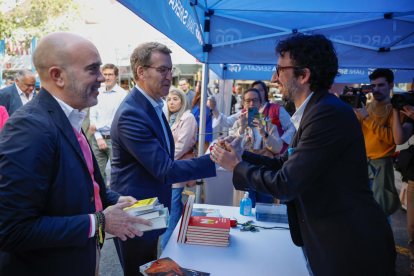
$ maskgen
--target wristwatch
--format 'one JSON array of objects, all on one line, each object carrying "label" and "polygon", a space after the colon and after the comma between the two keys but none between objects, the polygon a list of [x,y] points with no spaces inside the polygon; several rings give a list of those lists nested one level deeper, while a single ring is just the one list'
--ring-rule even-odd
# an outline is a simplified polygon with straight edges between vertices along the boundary
[{"label": "wristwatch", "polygon": [[266,132],[264,136],[264,139],[267,139],[269,135],[267,132]]}]

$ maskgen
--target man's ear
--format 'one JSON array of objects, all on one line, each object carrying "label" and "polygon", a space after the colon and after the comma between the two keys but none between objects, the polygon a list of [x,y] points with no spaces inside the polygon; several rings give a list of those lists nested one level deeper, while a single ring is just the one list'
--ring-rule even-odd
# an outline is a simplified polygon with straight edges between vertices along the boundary
[{"label": "man's ear", "polygon": [[302,75],[298,77],[302,78],[301,79],[301,84],[305,84],[309,82],[309,80],[311,73],[309,69],[307,68],[305,68],[300,71],[302,71]]},{"label": "man's ear", "polygon": [[145,75],[146,70],[145,69],[143,66],[139,66],[137,69],[137,74],[139,78],[140,79],[145,81],[146,80]]},{"label": "man's ear", "polygon": [[58,67],[51,67],[49,70],[49,74],[52,80],[58,87],[63,88],[65,85],[66,73],[62,68]]}]

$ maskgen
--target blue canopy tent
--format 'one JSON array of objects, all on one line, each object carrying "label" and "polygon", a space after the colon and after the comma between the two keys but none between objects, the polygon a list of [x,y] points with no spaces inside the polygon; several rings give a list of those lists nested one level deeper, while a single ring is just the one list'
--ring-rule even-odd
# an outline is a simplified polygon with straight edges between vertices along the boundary
[{"label": "blue canopy tent", "polygon": [[[211,70],[222,79],[258,80],[270,80],[276,69],[276,65],[260,65],[238,64],[213,64],[209,66]],[[335,78],[335,83],[367,83],[369,80],[368,76],[376,69],[373,68],[339,68],[340,76]],[[414,75],[414,70],[391,69],[394,73],[394,83],[405,83],[412,82]]]},{"label": "blue canopy tent", "polygon": [[[263,65],[272,64],[276,59],[274,49],[278,41],[296,33],[316,33],[323,34],[333,41],[337,50],[340,68],[378,68],[385,67],[399,69],[414,69],[414,0],[406,0],[388,1],[384,0],[354,0],[342,1],[320,0],[316,2],[305,0],[282,1],[278,0],[245,1],[239,0],[117,0],[122,4],[171,39],[204,64],[204,71],[201,102],[200,132],[204,134],[206,93],[209,64],[250,64]],[[204,145],[204,136],[200,136],[200,144]],[[202,145],[199,150],[200,155],[204,153]],[[137,35],[141,35],[137,29]]]}]

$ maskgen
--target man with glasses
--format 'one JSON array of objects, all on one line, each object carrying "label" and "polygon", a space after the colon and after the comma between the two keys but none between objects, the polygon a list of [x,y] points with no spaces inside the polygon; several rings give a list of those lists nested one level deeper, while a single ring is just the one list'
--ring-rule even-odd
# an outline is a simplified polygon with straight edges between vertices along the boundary
[{"label": "man with glasses", "polygon": [[190,87],[188,80],[185,78],[181,78],[179,81],[179,85],[182,91],[183,90],[186,94],[187,98],[190,105],[191,107],[193,99],[195,95],[195,92],[189,89],[189,85]]},{"label": "man with glasses", "polygon": [[34,88],[35,88],[36,80],[35,74],[31,71],[27,69],[22,69],[17,72],[15,81],[15,85],[10,85],[0,91],[0,105],[5,107],[10,117],[18,108],[28,103],[36,94]]},{"label": "man with glasses", "polygon": [[396,252],[392,231],[386,217],[377,203],[369,186],[364,138],[361,127],[351,107],[346,104],[328,91],[333,83],[338,71],[338,60],[332,42],[322,35],[308,35],[298,34],[279,42],[275,50],[279,57],[277,71],[271,79],[279,84],[283,99],[294,102],[297,109],[291,120],[297,130],[288,149],[281,158],[269,158],[241,150],[240,140],[232,137],[227,138],[223,149],[216,144],[210,156],[218,165],[233,172],[233,184],[237,190],[252,190],[271,195],[286,202],[292,241],[298,246],[304,247],[313,275],[324,276],[366,275],[387,276],[395,275]]},{"label": "man with glasses", "polygon": [[105,86],[99,89],[98,104],[90,108],[90,121],[89,132],[93,135],[92,140],[92,149],[99,165],[100,171],[106,182],[106,173],[105,169],[109,159],[112,161],[112,146],[110,132],[112,123],[115,113],[127,94],[125,90],[120,87],[117,83],[119,72],[118,68],[113,64],[105,64],[102,68],[102,72],[105,78]]},{"label": "man with glasses", "polygon": [[[172,63],[170,54],[171,50],[164,45],[156,42],[147,42],[139,45],[130,56],[131,65],[136,85],[121,104],[114,118],[111,130],[111,136],[113,148],[113,158],[111,176],[111,189],[123,195],[133,196],[139,200],[147,198],[158,197],[159,201],[170,209],[172,193],[171,184],[215,176],[215,165],[210,159],[208,155],[193,159],[174,161],[174,140],[168,123],[162,111],[163,104],[162,97],[168,95],[174,69]],[[129,239],[125,242],[115,237],[114,241],[121,264],[124,270],[124,275],[141,275],[138,267],[157,258],[157,249],[158,237],[164,233],[166,229],[149,231],[141,238]]]}]

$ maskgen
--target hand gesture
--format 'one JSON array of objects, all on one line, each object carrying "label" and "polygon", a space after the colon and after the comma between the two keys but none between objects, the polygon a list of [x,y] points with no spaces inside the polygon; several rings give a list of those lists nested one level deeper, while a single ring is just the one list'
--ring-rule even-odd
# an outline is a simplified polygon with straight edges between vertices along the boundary
[{"label": "hand gesture", "polygon": [[362,107],[363,108],[359,109],[354,108],[354,111],[359,120],[363,120],[368,116],[369,116],[364,104],[365,103],[361,103]]},{"label": "hand gesture", "polygon": [[[216,144],[217,145],[214,145],[213,149],[210,155],[211,160],[223,168],[230,171],[233,171],[235,167],[238,163],[242,161],[241,154],[234,149],[232,145],[227,142],[225,142],[225,149],[222,148]],[[233,141],[242,140],[238,138]]]},{"label": "hand gesture", "polygon": [[96,129],[95,125],[90,125],[89,127],[89,131],[93,136],[95,134],[96,130]]},{"label": "hand gesture", "polygon": [[242,112],[238,117],[240,121],[241,125],[242,126],[246,126],[248,123],[248,112],[246,111],[244,112]]},{"label": "hand gesture", "polygon": [[209,98],[208,96],[207,103],[207,107],[211,108],[209,109],[214,109],[216,106],[216,102],[215,97],[211,96]]},{"label": "hand gesture", "polygon": [[264,125],[263,125],[261,120],[257,118],[256,117],[253,121],[253,125],[254,123],[256,130],[257,128],[261,136],[264,136],[265,134]]},{"label": "hand gesture", "polygon": [[401,110],[401,113],[405,114],[408,117],[414,120],[414,107],[412,106],[407,105],[402,108],[405,110]]},{"label": "hand gesture", "polygon": [[143,224],[148,226],[152,226],[152,223],[149,221],[126,213],[123,209],[131,206],[135,203],[131,202],[125,202],[123,203],[119,203],[106,209],[103,213],[104,213],[106,222],[105,232],[112,234],[118,237],[123,241],[127,241],[127,237],[132,238],[136,236],[142,236],[143,232],[134,227],[132,223],[138,223]]},{"label": "hand gesture", "polygon": [[104,139],[102,138],[101,138],[97,140],[97,144],[100,150],[105,150],[107,149],[107,145]]}]

